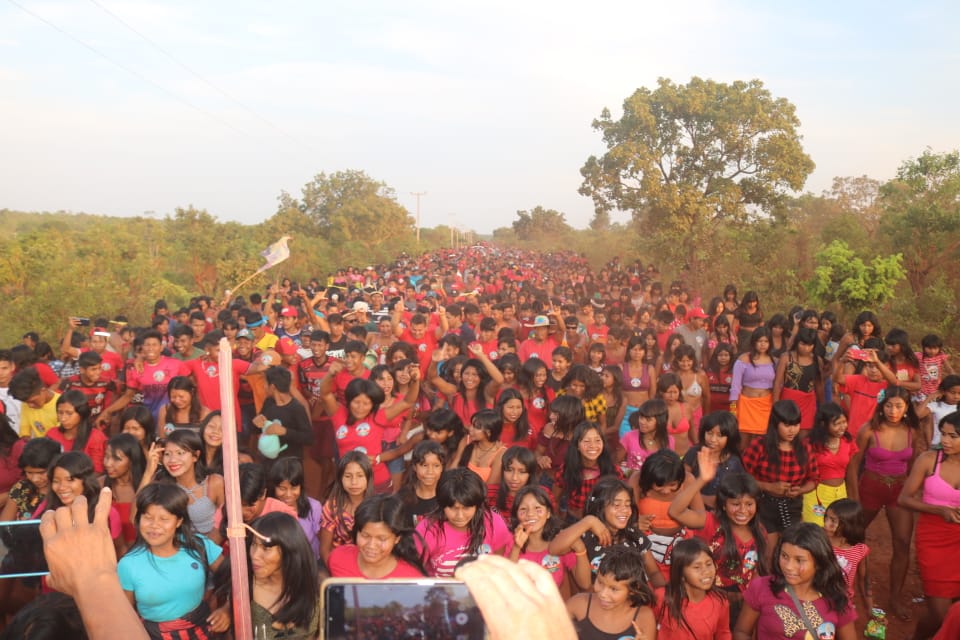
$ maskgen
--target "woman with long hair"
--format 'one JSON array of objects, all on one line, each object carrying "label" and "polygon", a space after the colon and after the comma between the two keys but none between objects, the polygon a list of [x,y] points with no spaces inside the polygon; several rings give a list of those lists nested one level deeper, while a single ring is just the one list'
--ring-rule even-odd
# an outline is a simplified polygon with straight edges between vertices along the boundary
[{"label": "woman with long hair", "polygon": [[248,569],[252,626],[257,638],[292,640],[308,640],[316,637],[320,622],[320,612],[316,557],[300,525],[295,518],[283,512],[270,512],[251,522],[247,537]]}]

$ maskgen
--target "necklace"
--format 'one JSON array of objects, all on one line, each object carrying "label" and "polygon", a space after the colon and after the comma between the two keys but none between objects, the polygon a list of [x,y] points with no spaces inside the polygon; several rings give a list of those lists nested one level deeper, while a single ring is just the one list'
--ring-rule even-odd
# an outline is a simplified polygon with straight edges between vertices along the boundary
[{"label": "necklace", "polygon": [[178,487],[187,494],[194,495],[195,491],[203,485],[200,484],[196,484],[192,487],[188,488],[182,485],[177,484]]}]

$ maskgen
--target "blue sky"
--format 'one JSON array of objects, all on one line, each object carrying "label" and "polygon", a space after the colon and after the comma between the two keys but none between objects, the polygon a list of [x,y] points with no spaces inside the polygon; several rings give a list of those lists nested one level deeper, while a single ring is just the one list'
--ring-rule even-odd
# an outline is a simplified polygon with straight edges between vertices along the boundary
[{"label": "blue sky", "polygon": [[281,189],[295,194],[317,173],[359,168],[396,189],[399,202],[414,212],[413,191],[426,191],[421,207],[423,227],[448,224],[485,233],[514,221],[516,211],[540,205],[562,211],[573,226],[585,227],[593,213],[592,201],[577,194],[585,158],[605,151],[590,122],[607,106],[618,117],[623,100],[640,86],[654,87],[660,75],[684,84],[693,75],[725,82],[760,78],[773,94],[796,105],[805,147],[817,165],[805,189],[820,194],[836,176],[892,177],[901,162],[925,150],[944,151],[960,148],[958,3],[942,2],[893,3],[840,2],[452,2],[147,2],[132,0],[6,0],[0,8],[0,208],[81,211],[113,215],[164,214],[191,204],[224,219],[256,224],[274,214]]}]

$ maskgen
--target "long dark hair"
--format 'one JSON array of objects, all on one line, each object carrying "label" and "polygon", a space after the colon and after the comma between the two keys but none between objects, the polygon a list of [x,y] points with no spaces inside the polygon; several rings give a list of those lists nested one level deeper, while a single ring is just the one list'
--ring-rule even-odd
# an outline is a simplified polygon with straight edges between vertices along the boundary
[{"label": "long dark hair", "polygon": [[[273,615],[273,620],[284,625],[292,624],[297,627],[308,628],[314,616],[315,609],[318,605],[317,568],[316,559],[300,523],[286,512],[271,512],[260,517],[252,522],[251,527],[270,540],[266,542],[249,532],[246,541],[248,557],[251,545],[256,541],[266,547],[279,546],[281,553],[281,571],[283,579],[282,589],[274,605],[280,607]],[[251,597],[253,588],[252,563],[248,563]]]},{"label": "long dark hair", "polygon": [[267,495],[276,498],[276,489],[279,484],[285,481],[294,487],[300,487],[300,493],[296,502],[297,514],[299,518],[305,518],[310,516],[311,508],[310,501],[304,486],[304,471],[301,459],[287,456],[276,460],[267,472]]},{"label": "long dark hair", "polygon": [[[878,397],[878,403],[870,424],[875,430],[885,419],[883,410],[886,404],[893,398],[899,398],[905,401],[906,405],[906,411],[903,418],[903,424],[913,431],[914,439],[924,437],[920,428],[920,420],[915,411],[911,398],[911,394],[905,389],[899,386],[889,385],[882,393],[882,397]],[[919,445],[914,445],[915,448]]]},{"label": "long dark hair", "polygon": [[636,502],[633,498],[633,492],[625,482],[614,476],[607,476],[599,479],[587,500],[584,510],[584,516],[592,515],[600,520],[608,529],[612,528],[605,518],[604,511],[621,493],[625,493],[629,500],[631,508],[631,514],[623,530],[611,532],[615,543],[622,542],[639,545],[643,543],[644,535],[637,529],[638,513]]},{"label": "long dark hair", "polygon": [[483,542],[487,531],[486,524],[492,514],[486,504],[486,487],[479,475],[467,468],[459,467],[444,471],[438,483],[437,491],[438,511],[430,517],[430,527],[436,527],[438,539],[442,540],[445,536],[444,525],[447,521],[445,510],[459,503],[466,507],[476,507],[476,511],[468,526],[468,542],[466,555],[476,554]]},{"label": "long dark hair", "polygon": [[[492,409],[479,409],[470,419],[473,427],[484,432],[494,447],[499,441],[502,430],[502,420],[499,413]],[[466,467],[470,461],[474,450],[477,446],[477,442],[472,442],[464,448],[459,461],[459,466]]]},{"label": "long dark hair", "polygon": [[350,410],[350,405],[355,398],[361,395],[366,395],[370,400],[372,405],[370,413],[365,419],[373,421],[379,408],[385,399],[385,395],[383,391],[374,381],[361,378],[355,378],[348,383],[345,390],[345,405],[347,409],[347,425],[353,425],[357,420]]},{"label": "long dark hair", "polygon": [[[514,388],[507,388],[502,391],[496,405],[496,411],[503,421],[503,408],[508,401],[513,400],[520,400],[522,411],[515,423],[515,438],[514,442],[522,442],[526,440],[530,431],[529,422],[527,418],[526,407],[522,393],[518,390]],[[503,444],[512,445],[513,442]]]},{"label": "long dark hair", "polygon": [[354,515],[355,520],[352,535],[353,544],[357,544],[357,538],[359,534],[366,525],[372,523],[383,523],[398,539],[391,552],[397,558],[410,564],[425,574],[417,548],[417,541],[418,535],[414,529],[406,524],[404,513],[404,505],[398,496],[382,494],[366,498],[357,508]]},{"label": "long dark hair", "polygon": [[[194,464],[195,481],[200,484],[207,477],[207,472],[203,447],[203,443],[200,438],[199,434],[190,429],[175,429],[166,437],[165,446],[173,444],[198,456]],[[167,471],[162,463],[157,471],[156,480],[177,482]]]},{"label": "long dark hair", "polygon": [[429,438],[429,432],[451,431],[451,435],[441,444],[446,450],[446,456],[448,457],[452,455],[457,451],[460,440],[465,436],[465,429],[461,418],[451,409],[444,407],[434,409],[425,417],[424,424],[425,437]]},{"label": "long dark hair", "polygon": [[[781,458],[779,446],[779,424],[781,423],[792,426],[801,424],[801,413],[795,402],[791,400],[778,400],[772,407],[764,440],[764,447],[767,458],[778,475],[780,468]],[[801,468],[805,468],[807,463],[807,449],[802,438],[796,436],[791,443],[798,464]]]},{"label": "long dark hair", "polygon": [[[559,532],[562,528],[562,524],[559,518],[556,517],[550,494],[548,494],[545,488],[539,485],[529,485],[520,489],[515,498],[511,512],[512,523],[512,531],[519,525],[519,518],[518,514],[519,506],[523,499],[528,495],[532,495],[538,504],[546,508],[549,514],[541,535],[544,541],[551,541]],[[525,544],[521,551],[526,551],[526,544]]]},{"label": "long dark hair", "polygon": [[[700,554],[706,554],[711,561],[716,562],[709,547],[705,541],[697,537],[678,541],[674,546],[671,553],[670,575],[665,588],[663,602],[664,606],[660,610],[658,620],[661,624],[668,619],[674,620],[681,629],[686,629],[692,637],[697,636],[683,613],[684,604],[689,598],[684,579],[684,570],[697,559]],[[721,601],[725,600],[723,592],[710,586],[706,591],[706,598],[715,598]]]},{"label": "long dark hair", "polygon": [[[107,449],[122,453],[128,460],[132,487],[136,490],[139,486],[146,468],[146,457],[138,441],[131,433],[121,433],[111,437],[107,444]],[[115,480],[105,474],[104,481],[104,486],[114,489]]]},{"label": "long dark hair", "polygon": [[[215,410],[207,414],[200,423],[199,434],[202,443],[203,451],[203,458],[206,465],[208,446],[204,437],[209,426],[213,419],[217,418],[221,418],[221,432],[223,429],[223,422],[220,410]],[[223,449],[222,444],[217,447],[212,459],[206,470],[211,473],[223,473]]]},{"label": "long dark hair", "polygon": [[[68,404],[72,406],[81,419],[77,427],[76,436],[72,444],[71,451],[83,451],[89,440],[92,428],[90,419],[92,412],[85,394],[77,389],[70,389],[62,394],[56,401],[56,408],[64,404]],[[63,433],[62,427],[56,427]]]},{"label": "long dark hair", "polygon": [[770,583],[771,592],[776,596],[783,592],[787,585],[779,561],[784,544],[791,544],[809,552],[813,558],[816,569],[813,579],[813,588],[822,594],[836,612],[844,613],[850,605],[845,585],[843,573],[835,555],[828,537],[822,527],[812,523],[801,522],[790,527],[783,532],[774,553],[775,560],[771,571],[772,579]]},{"label": "long dark hair", "polygon": [[[175,376],[169,382],[167,386],[167,398],[169,402],[172,391],[176,390],[190,392],[191,400],[188,410],[189,421],[196,424],[200,420],[202,409],[198,396],[196,386],[189,376]],[[172,422],[172,420],[167,421]]]},{"label": "long dark hair", "polygon": [[416,491],[417,481],[416,466],[424,464],[428,455],[433,455],[437,457],[442,469],[445,468],[448,456],[448,452],[442,444],[432,440],[426,439],[417,444],[412,451],[410,463],[405,466],[399,489],[396,494],[401,500],[406,508],[410,508],[417,504],[418,498]]},{"label": "long dark hair", "polygon": [[513,462],[517,462],[525,467],[529,475],[528,485],[539,483],[540,468],[533,451],[523,446],[516,445],[509,447],[502,457],[502,467],[501,479],[497,494],[495,506],[501,513],[506,512],[508,507],[509,489],[506,483],[506,471]]},{"label": "long dark hair", "polygon": [[[721,410],[709,413],[702,418],[699,428],[699,446],[704,446],[706,434],[715,428],[719,428],[721,436],[725,436],[728,440],[721,454],[721,460],[726,455],[728,459],[732,457],[740,458],[740,444],[741,438],[737,419],[731,412]],[[699,475],[699,464],[695,457],[691,469],[695,477]]]},{"label": "long dark hair", "polygon": [[343,487],[342,479],[350,462],[358,464],[365,474],[367,481],[366,497],[373,495],[374,486],[373,475],[373,468],[369,457],[360,450],[352,450],[340,457],[337,465],[335,481],[328,500],[334,513],[330,514],[331,517],[340,517],[344,509],[350,502],[350,496]]},{"label": "long dark hair", "polygon": [[[654,436],[659,449],[669,449],[669,434],[668,430],[669,412],[665,402],[660,398],[655,397],[647,400],[642,403],[637,411],[633,412],[628,418],[628,423],[632,430],[639,430],[639,421],[640,417],[651,418],[656,420]],[[643,437],[638,437],[638,442],[641,448],[647,450]]]},{"label": "long dark hair", "polygon": [[[808,437],[808,441],[813,448],[821,451],[825,449],[828,440],[830,436],[829,431],[830,427],[840,418],[845,416],[842,409],[836,402],[829,402],[820,406],[815,416],[813,425]],[[849,442],[854,440],[848,429],[841,437]]]},{"label": "long dark hair", "polygon": [[766,326],[760,326],[754,330],[750,336],[748,358],[751,365],[756,367],[755,358],[759,353],[756,349],[757,343],[763,338],[767,338],[769,346],[767,355],[773,358],[772,352],[773,348],[772,331]]},{"label": "long dark hair", "polygon": [[[722,535],[722,544],[717,560],[719,564],[722,560],[725,569],[732,575],[739,572],[742,561],[733,530],[733,524],[726,512],[726,502],[747,496],[758,502],[761,492],[755,479],[746,473],[726,474],[719,483],[717,493],[716,517],[719,531]],[[756,571],[758,575],[767,575],[769,571],[766,549],[766,533],[756,513],[747,525],[753,537],[757,555]]]},{"label": "long dark hair", "polygon": [[580,442],[592,431],[598,435],[603,448],[597,461],[598,468],[600,476],[615,475],[617,470],[606,444],[603,429],[598,423],[585,421],[579,424],[574,430],[566,455],[563,473],[563,483],[567,492],[579,493],[584,482],[583,474],[584,468],[581,453],[578,447]]},{"label": "long dark hair", "polygon": [[87,498],[88,508],[88,516],[92,519],[100,493],[100,487],[92,461],[88,455],[81,451],[71,451],[62,454],[51,463],[48,469],[49,488],[46,500],[45,511],[54,510],[64,505],[53,489],[54,470],[59,468],[68,472],[73,480],[80,479],[83,484],[83,495]]}]

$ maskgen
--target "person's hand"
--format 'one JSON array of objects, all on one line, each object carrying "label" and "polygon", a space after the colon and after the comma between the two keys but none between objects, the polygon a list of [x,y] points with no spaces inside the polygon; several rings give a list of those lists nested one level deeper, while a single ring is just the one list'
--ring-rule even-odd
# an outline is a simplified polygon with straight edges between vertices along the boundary
[{"label": "person's hand", "polygon": [[439,364],[443,359],[443,355],[442,350],[437,349],[432,352],[431,357],[431,361],[436,364]]},{"label": "person's hand", "polygon": [[457,569],[455,576],[464,581],[481,611],[492,640],[511,640],[515,638],[548,638],[552,640],[575,640],[577,636],[554,580],[544,568],[526,560],[513,563],[501,556],[488,554]]},{"label": "person's hand", "polygon": [[344,369],[344,365],[343,361],[339,360],[334,360],[330,365],[328,369],[328,375],[334,376],[340,373]]},{"label": "person's hand", "polygon": [[164,449],[164,447],[158,440],[151,443],[147,453],[147,464],[148,468],[155,468],[159,467]]},{"label": "person's hand", "polygon": [[68,324],[71,329],[76,329],[80,327],[79,320],[78,318],[72,317],[68,317]]},{"label": "person's hand", "polygon": [[799,486],[789,486],[786,491],[785,496],[791,498],[801,495],[800,488]]},{"label": "person's hand", "polygon": [[265,416],[260,414],[256,416],[250,421],[258,428],[262,430],[266,424],[267,420]]},{"label": "person's hand", "polygon": [[411,382],[420,382],[420,370],[418,366],[414,365],[409,365],[408,370]]},{"label": "person's hand", "polygon": [[109,516],[112,505],[112,491],[108,488],[102,488],[92,523],[88,521],[87,501],[85,496],[79,495],[69,507],[61,507],[43,514],[39,528],[40,534],[43,541],[44,553],[50,573],[46,581],[51,588],[76,598],[81,590],[88,588],[100,578],[117,579],[117,558],[109,527]]},{"label": "person's hand", "polygon": [[438,315],[442,316],[446,315],[446,310],[444,306],[439,306],[438,304],[437,311]]},{"label": "person's hand", "polygon": [[263,432],[264,434],[269,435],[273,435],[282,436],[287,433],[287,429],[278,421],[272,421]]},{"label": "person's hand", "polygon": [[468,351],[472,354],[477,358],[482,358],[484,354],[482,345],[477,342],[473,342],[468,345]]},{"label": "person's hand", "polygon": [[215,633],[224,633],[231,627],[231,617],[229,605],[225,605],[214,610],[207,618],[209,630]]},{"label": "person's hand", "polygon": [[636,619],[632,619],[632,623],[635,633],[634,640],[647,640],[647,636],[641,629],[639,624]]},{"label": "person's hand", "polygon": [[537,458],[538,466],[542,469],[552,469],[552,462],[549,456],[541,456]]},{"label": "person's hand", "polygon": [[719,462],[713,458],[711,450],[704,445],[698,452],[697,457],[700,479],[705,483],[709,484],[712,480],[716,478]]},{"label": "person's hand", "polygon": [[609,546],[612,542],[612,535],[608,527],[598,518],[592,515],[585,517],[591,519],[588,521],[589,531],[593,533],[597,540],[600,546]]},{"label": "person's hand", "polygon": [[393,308],[393,312],[402,314],[403,313],[405,309],[404,304],[402,299],[396,302]]},{"label": "person's hand", "polygon": [[960,509],[955,508],[951,507],[942,507],[941,514],[944,520],[948,523],[960,523]]},{"label": "person's hand", "polygon": [[655,518],[655,514],[639,514],[637,521],[637,528],[642,531],[648,532],[652,529],[652,525]]},{"label": "person's hand", "polygon": [[529,538],[529,533],[524,525],[518,525],[514,532],[514,542],[516,547],[522,549],[528,540]]}]

